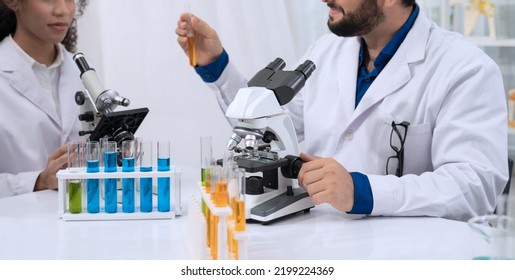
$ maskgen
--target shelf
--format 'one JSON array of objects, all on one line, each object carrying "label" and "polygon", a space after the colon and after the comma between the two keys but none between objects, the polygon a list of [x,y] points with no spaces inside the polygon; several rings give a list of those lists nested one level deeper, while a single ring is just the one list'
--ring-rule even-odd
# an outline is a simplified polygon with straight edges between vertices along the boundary
[{"label": "shelf", "polygon": [[515,39],[494,39],[490,37],[474,37],[470,36],[472,37],[466,37],[469,41],[475,44],[480,47],[515,47]]}]

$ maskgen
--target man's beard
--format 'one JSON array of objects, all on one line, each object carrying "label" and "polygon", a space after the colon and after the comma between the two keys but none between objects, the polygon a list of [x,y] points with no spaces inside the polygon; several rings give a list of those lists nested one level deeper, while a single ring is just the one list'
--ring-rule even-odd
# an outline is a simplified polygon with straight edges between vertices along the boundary
[{"label": "man's beard", "polygon": [[[328,26],[331,32],[339,36],[347,37],[356,36],[361,36],[369,33],[374,28],[380,24],[385,19],[384,13],[380,9],[377,3],[377,0],[365,0],[357,9],[357,10],[351,13],[346,13],[342,19],[331,24],[331,18],[328,22]],[[339,9],[343,12],[342,8],[332,3],[328,3],[328,7]]]}]

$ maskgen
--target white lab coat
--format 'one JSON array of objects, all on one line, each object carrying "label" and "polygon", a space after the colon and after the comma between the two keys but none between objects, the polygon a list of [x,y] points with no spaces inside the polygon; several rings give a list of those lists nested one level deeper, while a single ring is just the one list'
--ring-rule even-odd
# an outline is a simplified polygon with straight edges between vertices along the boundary
[{"label": "white lab coat", "polygon": [[[300,62],[306,59],[312,60],[317,68],[301,91],[286,107],[292,117],[300,140],[304,140],[305,153],[323,157],[333,157],[349,171],[361,172],[368,176],[373,194],[373,215],[424,216],[434,216],[465,220],[473,216],[492,212],[498,195],[502,192],[508,178],[507,159],[507,115],[506,102],[501,73],[495,63],[478,48],[457,33],[445,31],[434,24],[421,12],[411,30],[394,56],[369,88],[357,108],[355,108],[356,84],[360,43],[358,38],[343,38],[330,34],[324,36],[312,45]],[[391,121],[399,122],[406,121],[410,122],[405,144],[404,176],[385,175],[387,158],[395,154],[390,146]],[[215,92],[221,107],[224,111],[233,99],[238,89],[246,85],[246,81],[230,62],[218,81],[209,85]]]},{"label": "white lab coat", "polygon": [[57,112],[52,97],[43,91],[31,67],[16,49],[11,40],[4,39],[0,44],[0,94],[1,98],[0,107],[0,198],[32,192],[39,173],[46,168],[48,156],[61,145],[71,141],[82,139],[77,132],[82,129],[78,118],[79,106],[75,104],[74,95],[79,90],[84,90],[80,78],[80,72],[74,64],[70,54],[61,46],[64,56],[64,61],[60,67],[59,96],[61,112]]}]

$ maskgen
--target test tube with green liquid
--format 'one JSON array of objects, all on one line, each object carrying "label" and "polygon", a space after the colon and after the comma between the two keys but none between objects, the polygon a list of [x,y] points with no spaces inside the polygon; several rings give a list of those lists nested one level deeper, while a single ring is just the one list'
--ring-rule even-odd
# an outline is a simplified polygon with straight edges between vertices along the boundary
[{"label": "test tube with green liquid", "polygon": [[[209,181],[208,174],[209,169],[213,163],[212,148],[212,138],[211,134],[206,136],[201,136],[200,140],[201,168],[201,185],[205,188],[210,186],[206,186],[206,181]],[[206,207],[205,202],[203,199],[201,205],[204,216],[206,213]]]},{"label": "test tube with green liquid", "polygon": [[[68,184],[69,212],[73,214],[78,214],[82,212],[82,181],[79,179],[69,179]],[[81,142],[72,142],[67,144],[68,167],[69,173],[77,173],[81,171],[83,158],[83,150],[84,144]]]}]

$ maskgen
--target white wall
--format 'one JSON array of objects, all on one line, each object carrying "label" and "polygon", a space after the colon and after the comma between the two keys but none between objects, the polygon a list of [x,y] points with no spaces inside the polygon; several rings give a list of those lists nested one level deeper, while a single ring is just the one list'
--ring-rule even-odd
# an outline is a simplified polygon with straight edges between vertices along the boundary
[{"label": "white wall", "polygon": [[[170,139],[172,144],[172,161],[176,164],[197,167],[200,161],[199,142],[200,135],[212,135],[214,156],[222,157],[231,130],[214,97],[188,63],[188,58],[178,46],[174,32],[179,15],[184,9],[186,1],[168,0],[90,0],[90,4],[79,22],[79,51],[84,53],[88,61],[97,71],[106,88],[114,89],[131,100],[131,108],[148,107],[150,112],[137,133],[141,137],[152,139]],[[255,0],[249,1],[227,0],[191,0],[191,12],[205,20],[216,29],[231,59],[244,74],[249,78],[275,58],[280,57],[284,59],[288,68],[295,68],[297,61],[310,43],[326,32],[327,7],[319,0]]]}]

